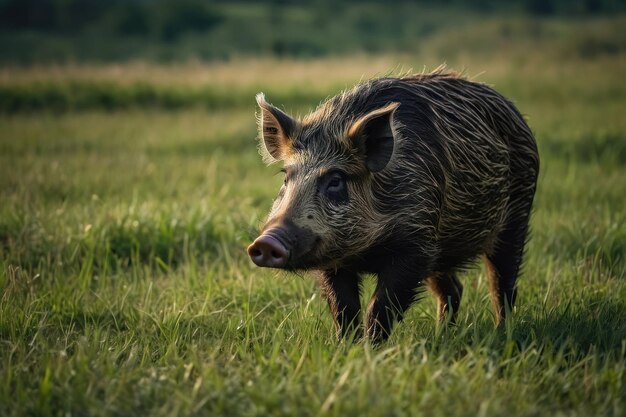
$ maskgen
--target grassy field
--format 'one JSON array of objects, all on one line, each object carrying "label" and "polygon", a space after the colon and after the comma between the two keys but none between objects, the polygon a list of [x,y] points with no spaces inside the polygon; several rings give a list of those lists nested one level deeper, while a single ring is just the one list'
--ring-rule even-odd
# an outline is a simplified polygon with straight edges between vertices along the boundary
[{"label": "grassy field", "polygon": [[[254,268],[245,253],[282,180],[275,167],[263,167],[256,150],[254,93],[262,89],[273,102],[302,115],[322,98],[370,76],[436,67],[458,39],[486,39],[502,25],[487,25],[469,37],[461,30],[431,44],[432,50],[416,56],[368,55],[307,61],[243,58],[225,63],[154,66],[138,63],[99,66],[79,65],[0,69],[0,99],[8,100],[24,89],[44,99],[42,107],[2,107],[0,126],[0,415],[277,415],[320,416],[378,415],[531,416],[622,416],[626,414],[626,87],[626,53],[606,51],[592,57],[566,53],[570,44],[509,40],[492,51],[450,54],[449,67],[466,69],[468,76],[493,85],[517,103],[536,134],[543,162],[526,262],[517,309],[503,332],[494,330],[484,270],[478,267],[462,275],[466,290],[457,328],[437,327],[431,296],[415,306],[387,343],[376,350],[366,343],[337,343],[330,316],[311,279]],[[77,86],[67,97],[90,90],[86,86],[109,86],[119,94],[137,86],[179,96],[180,106],[154,105],[153,99],[114,106],[53,106],[39,93],[41,86]],[[201,98],[218,92],[213,105],[187,96],[201,90]],[[220,107],[220,96],[231,100]]]}]

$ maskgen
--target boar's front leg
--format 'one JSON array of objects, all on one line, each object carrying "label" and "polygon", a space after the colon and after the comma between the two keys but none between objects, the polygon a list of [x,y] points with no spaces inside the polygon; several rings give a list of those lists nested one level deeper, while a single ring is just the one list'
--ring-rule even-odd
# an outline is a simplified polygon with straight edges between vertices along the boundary
[{"label": "boar's front leg", "polygon": [[424,274],[420,274],[405,268],[396,267],[379,273],[377,287],[368,307],[366,322],[367,335],[373,344],[377,344],[387,339],[391,333],[392,328],[395,322],[401,320],[405,311],[408,309],[415,299],[417,292],[422,286]]},{"label": "boar's front leg", "polygon": [[338,338],[344,338],[354,335],[355,339],[361,338],[360,317],[360,287],[361,277],[355,272],[340,269],[336,271],[322,271],[320,279],[320,284],[322,295],[326,298],[335,322]]}]

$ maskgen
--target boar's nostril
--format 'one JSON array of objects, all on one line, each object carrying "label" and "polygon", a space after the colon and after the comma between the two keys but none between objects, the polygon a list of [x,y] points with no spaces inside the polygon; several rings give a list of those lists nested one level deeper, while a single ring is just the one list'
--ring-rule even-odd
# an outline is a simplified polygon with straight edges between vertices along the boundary
[{"label": "boar's nostril", "polygon": [[279,240],[272,236],[267,234],[264,234],[255,240],[248,248],[248,253],[252,261],[258,266],[264,267],[281,268],[285,266],[289,257],[289,251]]}]

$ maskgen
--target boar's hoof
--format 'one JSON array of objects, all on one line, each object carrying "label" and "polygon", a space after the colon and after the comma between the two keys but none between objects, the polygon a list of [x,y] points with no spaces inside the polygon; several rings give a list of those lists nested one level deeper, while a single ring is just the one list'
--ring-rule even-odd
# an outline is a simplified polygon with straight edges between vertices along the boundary
[{"label": "boar's hoof", "polygon": [[256,239],[248,248],[247,251],[251,259],[257,266],[275,268],[281,268],[286,266],[289,256],[289,252],[282,243],[271,235],[264,234]]}]

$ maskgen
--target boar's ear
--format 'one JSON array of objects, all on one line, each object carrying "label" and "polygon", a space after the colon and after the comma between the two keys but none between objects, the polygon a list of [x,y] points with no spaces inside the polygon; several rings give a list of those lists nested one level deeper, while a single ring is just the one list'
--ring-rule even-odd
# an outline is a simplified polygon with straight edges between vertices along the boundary
[{"label": "boar's ear", "polygon": [[259,130],[262,141],[260,146],[265,162],[270,163],[280,160],[284,160],[291,150],[291,138],[295,131],[297,124],[295,120],[274,106],[266,102],[263,92],[256,95],[257,102],[260,108],[261,112],[258,119]]},{"label": "boar's ear", "polygon": [[400,103],[394,102],[376,110],[370,112],[356,120],[350,127],[348,131],[348,136],[364,155],[367,168],[372,172],[378,172],[385,168],[392,155],[394,147],[394,138],[393,115]]}]

